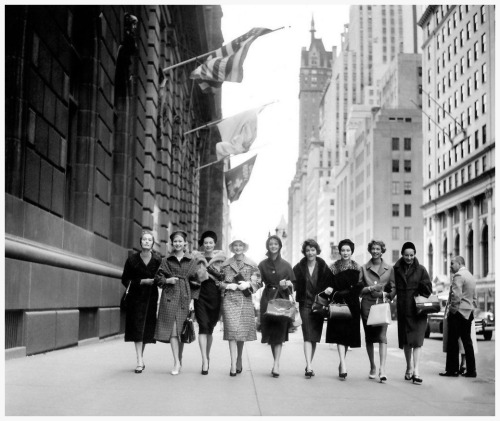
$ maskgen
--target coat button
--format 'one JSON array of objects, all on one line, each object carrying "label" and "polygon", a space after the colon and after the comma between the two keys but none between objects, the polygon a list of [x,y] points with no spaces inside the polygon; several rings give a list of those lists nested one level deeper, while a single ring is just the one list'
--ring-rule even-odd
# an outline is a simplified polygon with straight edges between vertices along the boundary
[{"label": "coat button", "polygon": [[377,282],[377,281],[375,281],[374,283],[376,286]]}]

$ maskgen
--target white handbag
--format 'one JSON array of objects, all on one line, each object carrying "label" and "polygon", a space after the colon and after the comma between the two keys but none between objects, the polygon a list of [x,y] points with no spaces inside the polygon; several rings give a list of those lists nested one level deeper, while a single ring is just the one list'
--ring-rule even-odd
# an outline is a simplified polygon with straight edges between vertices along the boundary
[{"label": "white handbag", "polygon": [[379,326],[388,325],[392,322],[391,315],[390,304],[383,302],[379,304],[377,299],[376,303],[371,306],[368,317],[367,321],[367,325],[374,326]]}]

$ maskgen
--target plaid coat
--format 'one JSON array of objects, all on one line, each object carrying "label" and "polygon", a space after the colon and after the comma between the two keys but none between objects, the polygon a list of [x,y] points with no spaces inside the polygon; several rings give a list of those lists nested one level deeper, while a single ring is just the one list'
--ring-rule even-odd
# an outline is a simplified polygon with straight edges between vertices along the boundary
[{"label": "plaid coat", "polygon": [[[189,304],[192,299],[197,299],[199,292],[199,285],[196,285],[197,279],[197,260],[190,254],[186,253],[179,262],[174,253],[163,259],[155,278],[156,282],[157,281],[175,276],[180,278],[175,284],[165,284],[161,295],[155,333],[155,339],[162,342],[170,342],[170,336],[180,336],[184,320],[187,318],[189,311]],[[173,332],[173,325],[176,320],[177,332]]]},{"label": "plaid coat", "polygon": [[251,295],[246,298],[240,290],[225,290],[226,286],[231,283],[234,277],[240,272],[246,281],[250,283],[250,288],[251,292],[255,292],[261,287],[261,283],[250,279],[251,275],[256,274],[260,279],[260,273],[256,264],[245,256],[243,258],[243,267],[239,269],[235,258],[231,257],[224,262],[221,268],[224,277],[219,287],[224,291],[224,296],[222,308],[224,332],[223,340],[250,341],[257,339],[255,321],[255,312]]}]

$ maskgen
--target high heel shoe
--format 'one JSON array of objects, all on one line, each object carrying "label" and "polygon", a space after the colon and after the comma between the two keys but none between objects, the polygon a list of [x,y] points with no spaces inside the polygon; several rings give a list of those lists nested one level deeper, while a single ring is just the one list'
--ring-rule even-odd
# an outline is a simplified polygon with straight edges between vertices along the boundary
[{"label": "high heel shoe", "polygon": [[232,377],[235,377],[237,373],[235,372],[230,371],[229,375]]},{"label": "high heel shoe", "polygon": [[279,373],[275,373],[273,369],[271,372],[272,377],[274,378],[278,378],[280,374]]},{"label": "high heel shoe", "polygon": [[342,374],[341,370],[341,366],[340,363],[338,368],[339,370],[339,378],[343,379],[344,380],[345,380],[347,376],[347,372],[343,372]]},{"label": "high heel shoe", "polygon": [[423,381],[422,378],[421,378],[417,376],[413,375],[412,377],[413,383],[422,384]]},{"label": "high heel shoe", "polygon": [[383,377],[379,371],[379,379],[380,383],[382,383],[386,381],[387,381],[387,376],[383,375]]},{"label": "high heel shoe", "polygon": [[206,371],[205,369],[204,371],[203,367],[203,363],[202,365],[201,374],[204,375],[208,375],[209,369],[209,364]]},{"label": "high heel shoe", "polygon": [[459,374],[462,375],[464,374],[466,370],[465,366],[461,366],[459,369]]},{"label": "high heel shoe", "polygon": [[313,375],[314,377],[314,371],[312,370],[307,370],[307,367],[305,370],[305,377],[308,378],[312,378]]},{"label": "high heel shoe", "polygon": [[405,375],[404,376],[405,380],[412,380],[413,376],[414,375],[410,372],[405,372]]},{"label": "high heel shoe", "polygon": [[372,370],[370,370],[369,374],[368,378],[369,376],[369,379],[375,379],[376,375],[375,372],[376,374],[376,369]]},{"label": "high heel shoe", "polygon": [[135,370],[135,373],[139,374],[143,372],[145,368],[145,365],[141,366],[137,366]]}]

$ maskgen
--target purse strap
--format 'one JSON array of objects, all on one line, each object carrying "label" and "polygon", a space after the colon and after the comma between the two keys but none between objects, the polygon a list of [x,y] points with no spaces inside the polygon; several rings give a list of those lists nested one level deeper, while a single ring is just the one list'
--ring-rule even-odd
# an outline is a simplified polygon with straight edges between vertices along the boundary
[{"label": "purse strap", "polygon": [[[332,296],[330,301],[331,301],[332,304],[334,299],[335,294],[339,291],[334,291],[333,295]],[[343,301],[343,304],[347,305],[346,301],[345,303],[345,298],[342,299]],[[342,303],[338,303],[338,304],[342,304]]]},{"label": "purse strap", "polygon": [[125,292],[125,296],[127,296],[132,282],[132,280],[130,280],[126,290]]}]

